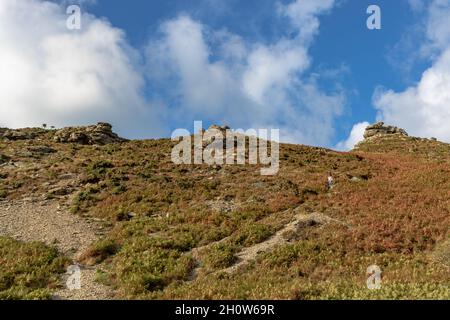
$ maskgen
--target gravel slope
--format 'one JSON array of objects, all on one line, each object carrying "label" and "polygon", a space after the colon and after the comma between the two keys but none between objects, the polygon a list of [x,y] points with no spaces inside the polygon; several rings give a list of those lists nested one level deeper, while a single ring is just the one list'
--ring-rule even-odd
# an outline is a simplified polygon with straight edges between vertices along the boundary
[{"label": "gravel slope", "polygon": [[[40,201],[31,199],[9,202],[0,202],[0,235],[12,237],[17,240],[28,242],[35,241],[40,241],[50,245],[55,245],[62,254],[74,259],[104,233],[102,225],[97,221],[84,219],[78,216],[71,214],[66,207],[62,206],[55,200]],[[68,275],[64,275],[61,280],[62,288],[55,293],[54,299],[73,299],[78,300],[109,299],[113,297],[114,293],[111,289],[94,281],[97,267],[87,268],[81,266],[81,290],[71,290],[67,289],[65,283],[67,279]]]}]

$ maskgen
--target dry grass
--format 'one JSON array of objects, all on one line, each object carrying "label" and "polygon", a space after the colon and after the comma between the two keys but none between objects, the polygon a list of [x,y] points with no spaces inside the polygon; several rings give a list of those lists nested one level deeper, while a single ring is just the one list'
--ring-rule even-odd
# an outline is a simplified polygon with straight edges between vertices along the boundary
[{"label": "dry grass", "polygon": [[68,260],[58,256],[58,251],[54,248],[50,248],[41,243],[23,243],[4,237],[0,237],[0,299],[49,299],[51,295],[51,289],[55,289],[59,282],[58,274],[64,272]]}]

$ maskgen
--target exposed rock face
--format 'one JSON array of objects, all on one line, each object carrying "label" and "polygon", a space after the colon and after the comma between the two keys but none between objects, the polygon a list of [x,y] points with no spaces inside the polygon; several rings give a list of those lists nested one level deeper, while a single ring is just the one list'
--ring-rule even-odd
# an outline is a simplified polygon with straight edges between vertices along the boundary
[{"label": "exposed rock face", "polygon": [[[207,129],[209,130],[203,130],[203,139],[204,139],[203,143],[203,147],[205,147],[213,143],[214,147],[219,148],[225,148],[226,146],[226,136],[227,130],[230,130],[230,127],[226,126],[212,125]],[[217,132],[218,130],[222,135],[222,139],[218,140],[216,140],[211,136]]]},{"label": "exposed rock face", "polygon": [[379,122],[377,123],[367,127],[364,134],[364,138],[366,139],[371,138],[377,136],[393,135],[408,136],[407,132],[403,129],[397,127],[391,126],[386,126],[385,127],[384,122]]},{"label": "exposed rock face", "polygon": [[83,127],[70,127],[61,129],[56,132],[54,136],[54,141],[61,143],[74,143],[88,145],[102,145],[126,141],[127,140],[122,138],[112,131],[112,126],[107,123],[99,123],[95,125]]},{"label": "exposed rock face", "polygon": [[200,134],[204,134],[208,132],[211,132],[216,130],[220,131],[223,135],[224,136],[226,136],[226,131],[232,129],[228,126],[221,126],[213,124],[207,130],[203,129],[202,129],[197,133]]},{"label": "exposed rock face", "polygon": [[212,130],[213,129],[221,131],[225,136],[226,131],[230,129],[231,128],[227,126],[211,125],[208,130]]},{"label": "exposed rock face", "polygon": [[25,140],[34,139],[37,135],[34,133],[21,130],[7,129],[2,129],[4,130],[0,130],[0,136],[9,140],[15,140],[13,141],[20,140]]}]

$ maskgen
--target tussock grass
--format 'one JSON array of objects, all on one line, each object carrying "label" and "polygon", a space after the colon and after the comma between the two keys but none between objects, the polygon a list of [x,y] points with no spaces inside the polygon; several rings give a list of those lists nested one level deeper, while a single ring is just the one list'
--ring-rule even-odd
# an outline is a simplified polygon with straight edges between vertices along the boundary
[{"label": "tussock grass", "polygon": [[56,287],[59,281],[58,274],[64,272],[67,260],[59,256],[55,248],[50,248],[41,243],[22,243],[6,237],[0,237],[0,299],[49,299],[51,296],[51,289]]}]

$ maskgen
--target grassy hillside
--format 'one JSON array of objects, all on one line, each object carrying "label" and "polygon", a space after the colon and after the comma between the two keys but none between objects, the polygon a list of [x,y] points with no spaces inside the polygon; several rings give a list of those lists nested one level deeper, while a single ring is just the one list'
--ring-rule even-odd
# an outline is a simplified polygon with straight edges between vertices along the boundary
[{"label": "grassy hillside", "polygon": [[[97,280],[116,288],[118,298],[135,299],[349,299],[371,298],[404,299],[450,298],[449,256],[450,196],[450,146],[436,141],[397,137],[373,139],[360,145],[357,151],[345,153],[298,145],[282,145],[280,151],[280,170],[277,176],[261,176],[258,166],[242,166],[174,165],[169,157],[174,143],[169,140],[132,141],[100,146],[55,143],[53,139],[54,131],[33,129],[34,139],[11,141],[0,138],[0,153],[4,164],[0,169],[0,199],[11,202],[24,197],[35,197],[42,200],[56,199],[69,206],[72,214],[101,220],[109,232],[79,258],[84,265],[103,264]],[[366,288],[366,268],[377,264],[382,270],[382,289],[375,291]],[[335,174],[336,185],[330,192],[325,187],[326,177],[331,170]],[[251,260],[245,258],[253,249],[257,251]],[[10,242],[11,250],[18,250],[16,242]],[[21,283],[10,283],[10,291]],[[48,282],[42,282],[41,288],[49,287]],[[2,247],[8,246],[8,239]]]},{"label": "grassy hillside", "polygon": [[51,289],[55,289],[59,281],[58,274],[64,271],[67,260],[58,256],[58,252],[54,248],[50,248],[41,243],[30,243],[26,244],[4,237],[0,237],[0,299],[49,299],[51,296]]}]

